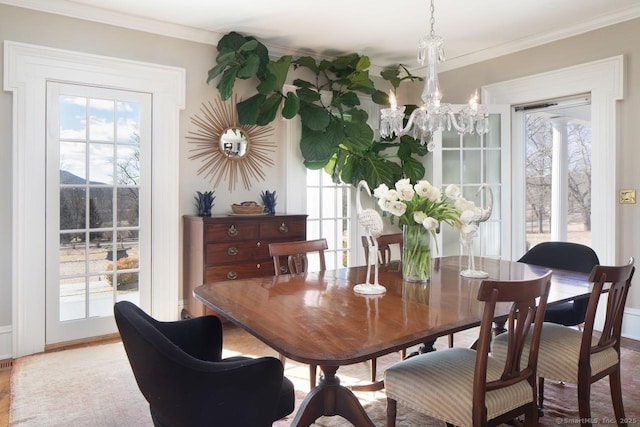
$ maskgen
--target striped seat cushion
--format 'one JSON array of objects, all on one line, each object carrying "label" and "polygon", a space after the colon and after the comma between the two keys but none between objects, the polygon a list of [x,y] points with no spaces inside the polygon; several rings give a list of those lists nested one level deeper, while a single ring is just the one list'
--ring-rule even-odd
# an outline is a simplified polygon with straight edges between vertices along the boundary
[{"label": "striped seat cushion", "polygon": [[[582,332],[576,329],[553,323],[545,322],[542,329],[541,342],[538,354],[538,361],[537,372],[539,377],[553,380],[569,382],[576,384],[578,380],[578,363]],[[591,370],[592,376],[618,363],[618,354],[615,349],[611,348],[591,355]],[[492,355],[495,359],[503,361],[506,359],[507,341],[507,333],[494,337],[492,344]],[[526,342],[521,361],[524,365],[528,359],[529,349],[529,342]],[[598,342],[595,336],[592,340],[593,346]]]},{"label": "striped seat cushion", "polygon": [[[466,348],[451,348],[409,358],[392,366],[385,371],[384,379],[387,396],[413,409],[457,426],[472,426],[473,386],[476,352]],[[488,419],[494,418],[513,409],[533,401],[533,391],[527,381],[521,381],[509,387],[487,393],[486,400]],[[487,381],[498,380],[502,373],[503,364],[489,356],[487,372]]]}]

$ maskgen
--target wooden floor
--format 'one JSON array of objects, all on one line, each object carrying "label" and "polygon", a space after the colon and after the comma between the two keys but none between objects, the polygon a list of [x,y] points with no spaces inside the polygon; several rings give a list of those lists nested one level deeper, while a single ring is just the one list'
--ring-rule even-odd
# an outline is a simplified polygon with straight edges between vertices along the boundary
[{"label": "wooden floor", "polygon": [[[9,423],[10,388],[11,369],[0,369],[0,427],[7,427]],[[623,338],[621,342],[622,347],[637,351],[640,351],[640,341]],[[51,351],[62,351],[66,349],[75,348],[82,346],[101,344],[107,342],[113,342],[115,339],[109,339],[104,341],[73,345],[59,349],[53,350]]]}]

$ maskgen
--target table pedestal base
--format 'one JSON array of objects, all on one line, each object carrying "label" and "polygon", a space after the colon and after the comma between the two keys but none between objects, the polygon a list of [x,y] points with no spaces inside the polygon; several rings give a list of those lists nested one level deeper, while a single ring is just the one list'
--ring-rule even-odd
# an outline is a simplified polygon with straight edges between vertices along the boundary
[{"label": "table pedestal base", "polygon": [[375,427],[375,425],[368,416],[357,398],[352,391],[345,387],[340,385],[340,381],[336,374],[338,366],[321,366],[323,374],[319,381],[318,385],[308,393],[301,405],[291,425],[297,427],[307,427],[311,425],[321,416],[333,416],[338,415],[344,418],[357,427]]}]

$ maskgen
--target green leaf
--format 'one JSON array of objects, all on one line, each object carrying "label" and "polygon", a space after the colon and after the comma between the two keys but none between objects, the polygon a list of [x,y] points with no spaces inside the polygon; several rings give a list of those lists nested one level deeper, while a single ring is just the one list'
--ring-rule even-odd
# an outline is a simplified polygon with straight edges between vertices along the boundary
[{"label": "green leaf", "polygon": [[387,93],[377,90],[372,94],[372,101],[377,104],[380,105],[388,105],[389,103],[389,96]]},{"label": "green leaf", "polygon": [[304,67],[311,69],[314,73],[318,73],[319,70],[315,59],[309,56],[302,56],[293,62],[299,66]]},{"label": "green leaf", "polygon": [[294,117],[298,114],[300,106],[300,101],[298,97],[295,93],[290,91],[287,94],[282,111],[282,116],[287,119],[290,119]]},{"label": "green leaf", "polygon": [[245,100],[238,103],[237,106],[238,118],[241,124],[256,124],[261,107],[264,102],[265,102],[266,96],[259,93]]},{"label": "green leaf", "polygon": [[260,112],[256,121],[257,125],[264,126],[272,122],[275,118],[279,108],[281,100],[281,95],[278,93],[274,93],[268,97],[262,105],[261,104]]},{"label": "green leaf", "polygon": [[425,167],[421,162],[413,158],[409,158],[404,161],[402,168],[405,176],[411,180],[411,182],[416,182],[424,178],[425,174]]},{"label": "green leaf", "polygon": [[326,129],[331,119],[329,113],[323,108],[314,104],[306,104],[305,106],[301,107],[300,112],[301,119],[303,124],[310,129],[316,131],[320,131]]},{"label": "green leaf", "polygon": [[314,90],[307,88],[304,87],[297,89],[296,92],[301,101],[308,103],[312,103],[320,101],[320,94]]},{"label": "green leaf", "polygon": [[276,90],[277,83],[276,82],[276,76],[272,74],[268,74],[266,78],[256,87],[259,93],[266,95]]},{"label": "green leaf", "polygon": [[267,64],[267,68],[270,73],[275,76],[276,80],[276,90],[280,91],[285,83],[288,72],[290,67],[291,61],[291,56],[282,56],[278,61],[271,61]]},{"label": "green leaf", "polygon": [[333,146],[333,141],[330,141],[326,133],[312,130],[305,126],[303,126],[300,144],[301,153],[306,161],[326,162],[331,157]]},{"label": "green leaf", "polygon": [[348,115],[351,117],[351,122],[355,122],[366,123],[368,119],[368,114],[366,111],[359,109],[355,108],[344,111],[346,112],[344,113]]},{"label": "green leaf", "polygon": [[386,80],[390,80],[396,78],[398,78],[399,74],[399,70],[396,68],[397,69],[392,69],[384,70],[380,73],[381,77]]},{"label": "green leaf", "polygon": [[219,53],[216,59],[217,64],[230,61],[235,60],[236,56],[236,52],[234,51],[231,51],[227,52]]},{"label": "green leaf", "polygon": [[223,72],[228,65],[228,62],[224,62],[222,63],[218,63],[217,65],[210,69],[208,73],[207,84],[212,80],[214,79]]},{"label": "green leaf", "polygon": [[217,85],[218,90],[223,101],[229,99],[232,93],[236,77],[238,71],[238,67],[234,66],[226,70],[222,75]]},{"label": "green leaf", "polygon": [[344,127],[346,137],[344,141],[348,146],[351,151],[363,152],[369,149],[373,143],[373,138],[374,134],[372,129],[365,123],[345,122]]},{"label": "green leaf", "polygon": [[311,83],[304,80],[299,79],[295,79],[293,82],[293,86],[294,85],[301,88],[311,88],[315,86]]},{"label": "green leaf", "polygon": [[365,56],[361,56],[356,66],[356,70],[361,71],[362,71],[370,67],[371,63],[369,57]]},{"label": "green leaf", "polygon": [[258,41],[254,39],[253,39],[246,42],[238,48],[238,51],[242,52],[246,52],[251,51],[256,49],[258,45]]},{"label": "green leaf", "polygon": [[348,107],[353,107],[357,105],[360,105],[360,100],[355,92],[344,92],[341,97],[339,97],[341,103]]},{"label": "green leaf", "polygon": [[217,49],[220,53],[224,52],[235,51],[239,50],[240,48],[246,41],[245,37],[240,34],[236,32],[230,32],[224,36],[220,39],[217,45]]},{"label": "green leaf", "polygon": [[253,76],[257,73],[260,63],[260,58],[255,54],[250,54],[246,59],[239,71],[238,69],[237,77],[241,79],[247,79]]},{"label": "green leaf", "polygon": [[319,170],[324,168],[327,163],[327,161],[326,160],[320,161],[314,161],[304,160],[303,163],[306,168],[312,170]]}]

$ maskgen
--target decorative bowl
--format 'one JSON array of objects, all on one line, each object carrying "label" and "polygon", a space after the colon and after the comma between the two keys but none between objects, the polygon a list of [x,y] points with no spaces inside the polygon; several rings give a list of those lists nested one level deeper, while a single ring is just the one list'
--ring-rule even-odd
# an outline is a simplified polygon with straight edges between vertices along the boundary
[{"label": "decorative bowl", "polygon": [[264,213],[264,206],[255,204],[250,205],[248,204],[232,204],[231,206],[233,213],[238,214],[260,214]]}]

